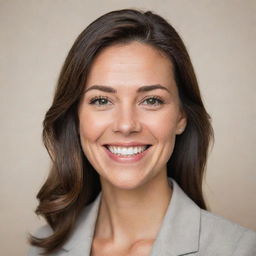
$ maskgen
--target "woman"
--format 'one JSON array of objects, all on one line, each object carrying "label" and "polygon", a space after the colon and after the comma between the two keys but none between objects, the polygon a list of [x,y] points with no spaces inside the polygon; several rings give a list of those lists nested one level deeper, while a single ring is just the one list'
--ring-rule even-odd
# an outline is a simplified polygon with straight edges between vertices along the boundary
[{"label": "woman", "polygon": [[207,212],[202,192],[202,182],[209,143],[212,137],[212,130],[207,113],[202,102],[197,82],[189,56],[181,39],[172,26],[156,14],[125,9],[108,13],[99,18],[87,27],[76,40],[67,57],[61,72],[52,106],[47,113],[44,122],[43,138],[53,163],[49,177],[37,195],[40,202],[36,212],[46,218],[48,225],[40,229],[35,236],[30,238],[32,246],[28,255],[39,255],[42,251],[49,255],[188,255],[256,255],[256,236],[254,232]]}]

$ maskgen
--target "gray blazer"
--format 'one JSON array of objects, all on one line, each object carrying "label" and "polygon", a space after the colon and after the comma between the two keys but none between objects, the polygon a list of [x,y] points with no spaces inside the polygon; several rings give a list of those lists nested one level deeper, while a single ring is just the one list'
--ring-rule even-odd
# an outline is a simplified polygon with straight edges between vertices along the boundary
[{"label": "gray blazer", "polygon": [[[160,230],[153,245],[150,256],[175,256],[179,255],[210,256],[256,256],[256,233],[252,231],[213,214],[207,211],[201,209],[188,197],[174,180],[170,178],[169,179],[173,187],[173,193],[166,213],[162,222]],[[84,209],[77,222],[76,228],[69,239],[59,251],[52,255],[59,256],[89,256],[93,237],[96,220],[101,198],[101,192],[94,201]],[[41,237],[50,235],[52,231],[48,226],[44,226],[37,231],[36,236]],[[41,249],[35,247],[31,247],[27,256],[32,256],[39,255]]]}]

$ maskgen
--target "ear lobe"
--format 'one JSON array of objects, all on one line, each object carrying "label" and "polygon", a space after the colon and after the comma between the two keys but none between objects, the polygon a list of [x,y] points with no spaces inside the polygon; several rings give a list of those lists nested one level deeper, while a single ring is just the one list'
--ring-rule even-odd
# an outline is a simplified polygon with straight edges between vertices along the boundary
[{"label": "ear lobe", "polygon": [[185,114],[183,112],[182,115],[178,123],[177,127],[176,134],[179,135],[183,133],[186,127],[187,123],[187,119]]}]

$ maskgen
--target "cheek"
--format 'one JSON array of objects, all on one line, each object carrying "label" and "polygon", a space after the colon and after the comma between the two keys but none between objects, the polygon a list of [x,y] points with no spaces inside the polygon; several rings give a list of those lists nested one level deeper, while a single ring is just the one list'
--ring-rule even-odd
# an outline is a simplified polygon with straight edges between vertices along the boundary
[{"label": "cheek", "polygon": [[108,125],[108,121],[103,115],[99,115],[91,112],[89,111],[82,111],[79,115],[79,123],[80,123],[79,127],[80,135],[82,142],[89,141],[96,141],[101,135],[104,131]]},{"label": "cheek", "polygon": [[151,116],[145,117],[144,122],[147,123],[148,127],[158,140],[168,140],[175,138],[177,125],[178,116],[177,112],[171,109],[164,112],[160,114],[159,113],[154,116]]}]

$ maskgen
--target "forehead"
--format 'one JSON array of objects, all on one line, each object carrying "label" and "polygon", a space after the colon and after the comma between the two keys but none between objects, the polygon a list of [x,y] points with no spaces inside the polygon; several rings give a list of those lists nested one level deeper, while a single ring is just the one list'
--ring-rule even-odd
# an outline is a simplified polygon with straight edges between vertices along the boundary
[{"label": "forehead", "polygon": [[86,87],[89,87],[95,84],[113,86],[120,86],[124,85],[132,87],[133,86],[139,86],[145,84],[165,84],[167,87],[174,83],[173,66],[170,60],[161,52],[155,48],[149,45],[138,42],[131,42],[127,44],[119,44],[108,47],[102,50],[94,60],[90,68],[87,78]]}]

